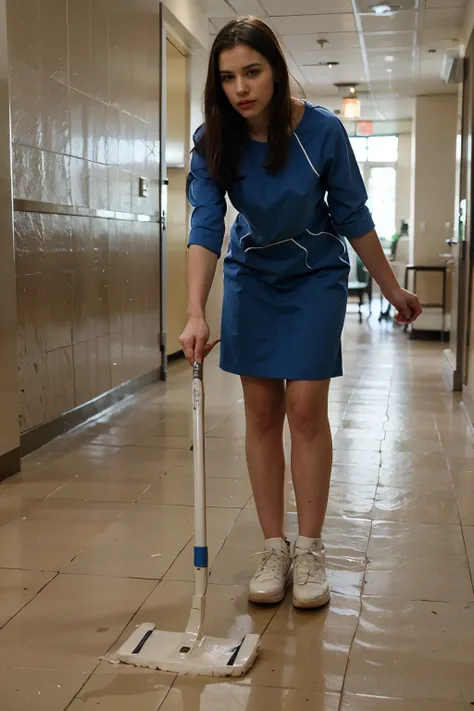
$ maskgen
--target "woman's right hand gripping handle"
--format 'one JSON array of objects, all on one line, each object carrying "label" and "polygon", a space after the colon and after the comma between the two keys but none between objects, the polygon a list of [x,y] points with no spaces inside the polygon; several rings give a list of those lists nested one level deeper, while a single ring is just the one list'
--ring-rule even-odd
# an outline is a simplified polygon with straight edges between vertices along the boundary
[{"label": "woman's right hand gripping handle", "polygon": [[204,359],[218,341],[208,343],[210,332],[205,317],[205,308],[215,273],[218,257],[215,253],[199,245],[191,245],[189,249],[188,262],[188,322],[180,338],[180,342],[186,357],[191,366],[196,362],[202,364]]}]

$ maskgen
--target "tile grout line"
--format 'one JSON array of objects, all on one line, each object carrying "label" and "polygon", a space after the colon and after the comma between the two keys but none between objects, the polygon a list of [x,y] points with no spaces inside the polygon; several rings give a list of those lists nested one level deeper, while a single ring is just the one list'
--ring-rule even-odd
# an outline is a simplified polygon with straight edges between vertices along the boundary
[{"label": "tile grout line", "polygon": [[471,565],[470,558],[468,551],[464,529],[460,512],[458,499],[453,479],[451,466],[443,445],[440,432],[435,415],[433,415],[434,423],[442,448],[446,463],[453,493],[456,504],[456,508],[458,516],[459,526],[464,548],[472,589],[474,594],[474,570]]},{"label": "tile grout line", "polygon": [[88,675],[84,683],[76,693],[71,701],[67,706],[64,711],[67,711],[78,697],[78,696],[87,684],[102,662],[102,661],[106,661],[105,658],[116,644],[118,640],[135,616],[142,608],[145,603],[151,596],[161,582],[161,580],[159,580],[137,609],[125,624],[122,630],[107,650],[104,655],[101,656],[94,667]]},{"label": "tile grout line", "polygon": [[[367,543],[367,549],[365,559],[365,564],[360,595],[360,609],[355,629],[350,643],[347,657],[347,661],[341,687],[341,694],[338,707],[338,711],[342,711],[343,698],[345,691],[345,686],[349,669],[351,653],[360,627],[360,622],[363,609],[363,598],[366,582],[366,575],[369,562],[368,553],[374,521],[370,518],[370,525]],[[392,390],[393,376],[393,371],[390,383],[386,412],[386,418],[383,424],[384,436],[380,441],[380,452],[378,473],[378,477],[375,497],[377,495],[380,479],[380,474],[382,466],[382,444],[385,440],[387,435],[387,431],[385,426],[389,421],[390,395]],[[375,498],[374,505],[375,507]]]},{"label": "tile grout line", "polygon": [[[55,573],[51,579],[39,588],[33,597],[16,611],[14,615],[7,619],[4,624],[0,624],[0,630],[1,630],[20,614],[23,610],[33,602],[39,594],[53,582],[59,575],[58,571],[33,571],[27,571],[25,572],[50,572]],[[2,570],[21,570],[25,571],[24,569],[12,568],[2,568]]]}]

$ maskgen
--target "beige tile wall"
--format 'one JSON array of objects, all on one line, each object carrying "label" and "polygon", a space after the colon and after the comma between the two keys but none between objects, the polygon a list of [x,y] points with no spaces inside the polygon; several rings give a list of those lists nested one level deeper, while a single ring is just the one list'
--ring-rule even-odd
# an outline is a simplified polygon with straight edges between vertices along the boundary
[{"label": "beige tile wall", "polygon": [[17,378],[16,331],[15,272],[13,245],[12,209],[10,151],[9,108],[9,80],[6,25],[5,3],[0,1],[0,305],[0,395],[1,399],[0,420],[0,477],[5,473],[10,473],[15,467],[11,453],[19,447],[19,437],[18,416],[19,404]]},{"label": "beige tile wall", "polygon": [[[7,0],[10,63],[14,198],[152,215],[158,212],[159,129],[159,57],[160,49],[158,3],[147,0]],[[156,223],[116,221],[85,217],[15,212],[15,239],[17,264],[18,340],[22,431],[35,427],[127,380],[159,366],[159,272],[158,227]],[[149,178],[149,198],[138,198],[138,176]]]}]

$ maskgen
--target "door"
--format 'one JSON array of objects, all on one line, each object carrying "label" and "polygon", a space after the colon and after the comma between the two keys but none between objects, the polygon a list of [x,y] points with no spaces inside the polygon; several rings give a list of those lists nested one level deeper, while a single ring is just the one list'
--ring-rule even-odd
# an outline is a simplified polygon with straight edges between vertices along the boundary
[{"label": "door", "polygon": [[474,33],[469,42],[466,53],[466,68],[464,84],[463,121],[463,138],[462,179],[461,196],[462,200],[461,231],[463,238],[456,247],[458,254],[460,281],[462,292],[460,299],[460,312],[457,326],[463,330],[458,336],[458,343],[464,353],[462,361],[464,400],[472,420],[474,417],[474,349],[473,345],[474,323],[474,299],[473,295],[474,285],[473,271],[474,267],[474,241],[472,236],[473,224],[473,195],[474,185],[473,174],[472,145],[474,125]]},{"label": "door", "polygon": [[167,198],[166,257],[167,272],[166,285],[166,305],[167,357],[181,351],[179,337],[186,323],[187,297],[186,276],[188,218],[188,207],[186,193],[186,179],[188,168],[189,104],[187,58],[168,37],[166,43],[166,148]]},{"label": "door", "polygon": [[467,379],[467,324],[466,309],[468,301],[468,288],[467,248],[469,235],[470,209],[471,205],[470,194],[472,182],[470,174],[472,170],[471,147],[472,123],[474,119],[473,108],[473,89],[472,62],[473,42],[471,38],[466,54],[462,107],[461,135],[458,144],[458,154],[457,159],[460,163],[459,193],[457,211],[454,227],[453,240],[448,240],[448,244],[452,251],[451,269],[452,279],[452,290],[450,328],[450,346],[448,355],[454,373],[453,382],[453,390],[461,390]]}]

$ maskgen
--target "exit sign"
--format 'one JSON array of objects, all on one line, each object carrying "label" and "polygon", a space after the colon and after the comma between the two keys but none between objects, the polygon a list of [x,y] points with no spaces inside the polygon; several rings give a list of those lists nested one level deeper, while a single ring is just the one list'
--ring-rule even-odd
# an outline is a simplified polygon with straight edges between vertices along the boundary
[{"label": "exit sign", "polygon": [[359,134],[363,136],[367,136],[372,135],[373,131],[373,122],[371,121],[360,121],[358,125],[358,130]]}]

